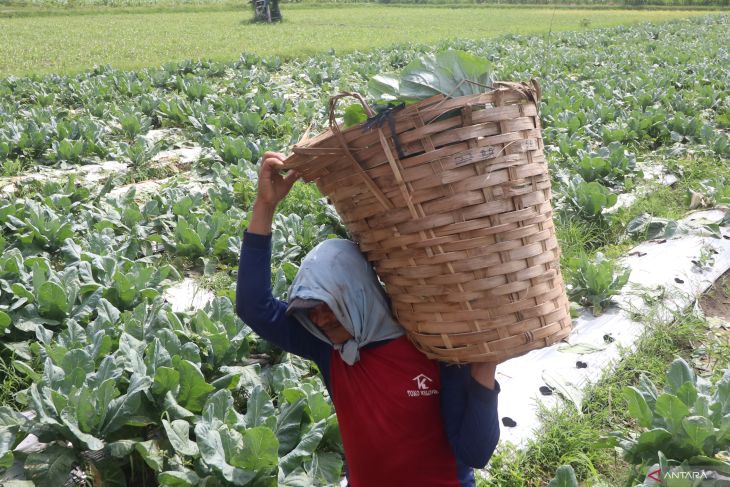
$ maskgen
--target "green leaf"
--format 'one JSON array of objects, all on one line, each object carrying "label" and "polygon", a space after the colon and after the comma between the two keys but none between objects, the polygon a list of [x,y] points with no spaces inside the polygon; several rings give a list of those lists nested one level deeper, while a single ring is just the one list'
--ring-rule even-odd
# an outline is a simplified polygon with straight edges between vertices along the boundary
[{"label": "green leaf", "polygon": [[683,403],[689,407],[694,406],[697,400],[698,396],[697,390],[695,386],[692,382],[686,382],[681,385],[677,391],[676,395]]},{"label": "green leaf", "polygon": [[718,441],[722,442],[725,441],[730,443],[730,413],[722,417],[718,434]]},{"label": "green leaf", "polygon": [[241,375],[230,374],[226,374],[214,380],[211,384],[215,389],[232,391],[237,389],[241,379]]},{"label": "green leaf", "polygon": [[695,385],[696,381],[696,378],[694,373],[689,366],[686,361],[680,358],[674,360],[670,366],[668,374],[666,387],[667,391],[673,394],[676,394],[684,383],[689,382]]},{"label": "green leaf", "polygon": [[370,98],[374,100],[389,102],[398,100],[400,91],[400,81],[397,77],[389,75],[376,75],[369,80],[368,85],[368,93]]},{"label": "green leaf", "polygon": [[162,470],[164,461],[163,454],[156,440],[149,440],[144,442],[136,442],[135,447],[136,451],[140,454],[149,467],[158,472]]},{"label": "green leaf", "polygon": [[11,432],[9,428],[5,427],[0,427],[0,470],[10,467],[13,463],[14,459],[13,451],[16,436],[15,433]]},{"label": "green leaf", "polygon": [[308,400],[308,404],[312,415],[312,419],[316,422],[326,419],[332,415],[332,406],[327,401],[322,393],[317,393],[310,396]]},{"label": "green leaf", "polygon": [[363,108],[361,104],[357,103],[348,106],[345,110],[343,118],[344,127],[347,128],[357,125],[366,121],[368,117]]},{"label": "green leaf", "polygon": [[548,487],[577,487],[578,485],[574,470],[571,465],[563,465],[557,469],[556,473],[556,477],[549,482]]},{"label": "green leaf", "polygon": [[651,427],[653,416],[653,414],[647,402],[644,397],[638,389],[634,387],[625,387],[622,392],[628,404],[630,414],[639,421],[640,425],[647,428]]},{"label": "green leaf", "polygon": [[4,334],[9,332],[10,325],[12,324],[12,321],[9,315],[3,311],[0,311],[0,335]]},{"label": "green leaf", "polygon": [[[455,97],[480,93],[488,91],[494,79],[490,71],[492,67],[489,61],[464,51],[448,50],[433,54],[426,54],[408,64],[402,71],[399,93],[400,100],[422,100],[438,94]],[[471,81],[479,84],[470,83],[464,81]]]},{"label": "green leaf", "polygon": [[81,441],[83,445],[87,446],[88,449],[94,451],[104,449],[104,442],[90,434],[82,432],[79,428],[77,419],[73,412],[68,409],[64,409],[61,413],[61,420],[69,429],[74,436]]},{"label": "green leaf", "polygon": [[91,471],[93,478],[94,485],[99,485],[105,487],[128,487],[127,480],[123,470],[116,462],[108,460],[103,460],[105,461],[95,462]]},{"label": "green leaf", "polygon": [[305,463],[305,468],[313,479],[316,485],[338,485],[342,476],[343,462],[341,455],[331,452],[325,452],[323,453],[316,453],[312,455],[311,461]]},{"label": "green leaf", "polygon": [[135,448],[137,441],[133,440],[119,440],[106,445],[110,455],[114,458],[123,458],[127,457],[132,454]]},{"label": "green leaf", "polygon": [[266,419],[268,417],[272,416],[274,412],[274,407],[271,399],[261,385],[256,385],[248,398],[247,407],[245,417],[247,426],[250,428],[262,425]]},{"label": "green leaf", "polygon": [[158,481],[161,486],[178,487],[197,487],[201,483],[200,479],[196,473],[190,470],[183,471],[170,471],[164,472],[158,475]]},{"label": "green leaf", "polygon": [[682,426],[689,438],[691,444],[698,449],[702,450],[706,439],[715,432],[712,422],[707,418],[700,416],[691,416],[683,419],[682,422]]},{"label": "green leaf", "polygon": [[310,430],[305,434],[295,448],[284,456],[280,458],[279,466],[286,476],[298,466],[302,459],[310,456],[315,452],[323,437],[328,422],[324,420],[314,424]]},{"label": "green leaf", "polygon": [[281,407],[277,420],[275,432],[279,442],[279,454],[284,455],[291,451],[298,443],[301,435],[301,426],[304,415],[305,403],[305,399],[300,399],[294,403],[285,405]]},{"label": "green leaf", "polygon": [[180,373],[175,369],[168,367],[161,367],[163,366],[157,368],[155,373],[154,380],[151,390],[155,395],[163,395],[168,391],[176,392],[180,382]]},{"label": "green leaf", "polygon": [[66,484],[69,478],[72,468],[79,460],[73,450],[55,444],[42,451],[29,454],[25,461],[24,466],[27,477],[35,483],[37,487],[58,487]]},{"label": "green leaf", "polygon": [[195,413],[201,412],[206,399],[214,389],[211,385],[207,383],[201,371],[192,362],[185,360],[176,360],[175,365],[180,374],[180,389],[177,396],[178,402],[187,409]]},{"label": "green leaf", "polygon": [[640,450],[654,452],[661,448],[672,439],[672,434],[664,428],[656,428],[651,430],[643,432],[639,437],[637,441],[637,444]]},{"label": "green leaf", "polygon": [[726,414],[730,414],[730,369],[725,371],[725,373],[721,379],[716,383],[716,390],[713,396],[713,400],[720,406],[720,414],[724,415]]},{"label": "green leaf", "polygon": [[77,385],[80,387],[84,382],[86,375],[92,373],[94,370],[94,364],[90,355],[83,349],[78,348],[71,350],[64,355],[61,366],[66,375],[68,376],[80,371],[82,376],[81,383]]},{"label": "green leaf", "polygon": [[709,417],[711,415],[710,410],[709,398],[704,395],[698,395],[693,408],[692,415]]},{"label": "green leaf", "polygon": [[163,401],[163,405],[164,411],[168,413],[172,419],[189,419],[195,417],[195,414],[179,405],[172,392],[168,391],[165,395]]},{"label": "green leaf", "polygon": [[231,464],[241,468],[256,471],[274,469],[277,465],[279,456],[278,455],[279,444],[275,434],[267,427],[262,426],[254,428],[248,429],[243,433],[243,448],[240,453],[231,458]]},{"label": "green leaf", "polygon": [[[234,411],[234,401],[231,392],[227,390],[219,390],[210,396],[209,396],[203,408],[202,419],[215,427],[219,424],[226,423],[226,418],[230,411]],[[216,419],[219,423],[216,423]]]},{"label": "green leaf", "polygon": [[12,364],[15,369],[26,376],[34,382],[38,382],[41,380],[41,376],[34,369],[24,362],[17,360],[13,360]]},{"label": "green leaf", "polygon": [[199,452],[196,443],[190,440],[189,433],[190,424],[185,420],[174,420],[171,423],[163,419],[162,422],[164,428],[167,434],[168,439],[175,450],[180,454],[186,456],[197,456]]},{"label": "green leaf", "polygon": [[152,381],[149,377],[132,374],[129,386],[125,394],[112,400],[109,405],[104,425],[101,429],[101,433],[105,436],[115,431],[123,426],[135,416],[141,404],[140,395],[150,387]]},{"label": "green leaf", "polygon": [[29,291],[20,283],[14,283],[11,285],[11,289],[14,295],[19,299],[27,299],[27,301],[32,303],[35,302],[35,296]]},{"label": "green leaf", "polygon": [[657,398],[656,407],[656,412],[666,419],[672,430],[674,433],[681,431],[682,419],[689,415],[689,408],[677,397],[670,394],[664,393]]},{"label": "green leaf", "polygon": [[224,448],[220,433],[212,428],[206,423],[197,423],[195,428],[196,440],[202,458],[204,462],[222,475],[225,480],[239,486],[245,485],[253,479],[258,474],[256,472],[248,471],[232,466],[226,461]]},{"label": "green leaf", "polygon": [[[720,472],[726,476],[730,476],[730,462],[721,460],[717,458],[712,458],[702,455],[701,455],[690,458],[688,461],[689,464],[699,466],[706,467],[710,467],[710,469],[715,471]],[[723,484],[715,484],[718,485],[725,485]]]},{"label": "green leaf", "polygon": [[38,299],[39,311],[42,316],[60,320],[66,317],[68,310],[67,295],[63,288],[59,285],[51,281],[47,281],[40,285],[38,293]]}]

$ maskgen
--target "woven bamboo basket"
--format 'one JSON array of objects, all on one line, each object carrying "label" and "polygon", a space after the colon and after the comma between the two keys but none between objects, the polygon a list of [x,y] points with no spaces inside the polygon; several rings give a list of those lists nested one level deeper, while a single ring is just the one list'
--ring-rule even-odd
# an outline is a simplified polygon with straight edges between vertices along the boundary
[{"label": "woven bamboo basket", "polygon": [[[490,92],[453,98],[440,95],[377,117],[359,94],[341,93],[330,100],[330,129],[315,137],[296,144],[284,167],[298,171],[305,181],[315,181],[322,193],[327,195],[353,236],[385,284],[392,301],[393,312],[418,348],[431,358],[456,363],[503,361],[561,340],[571,332],[569,305],[559,267],[559,249],[552,218],[550,179],[544,155],[537,106],[541,89],[536,83],[495,83]],[[335,119],[336,103],[346,96],[358,99],[371,118],[366,123],[342,131]]]}]

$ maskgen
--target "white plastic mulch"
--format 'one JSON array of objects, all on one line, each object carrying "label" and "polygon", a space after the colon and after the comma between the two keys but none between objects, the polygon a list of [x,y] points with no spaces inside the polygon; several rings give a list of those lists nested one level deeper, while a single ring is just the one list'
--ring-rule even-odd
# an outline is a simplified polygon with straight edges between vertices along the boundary
[{"label": "white plastic mulch", "polygon": [[204,308],[206,304],[213,300],[215,296],[212,292],[198,285],[194,279],[190,278],[184,278],[183,280],[166,289],[163,295],[166,301],[170,303],[174,312],[195,311]]},{"label": "white plastic mulch", "polygon": [[64,177],[75,175],[79,180],[91,185],[97,184],[102,182],[112,174],[117,175],[123,174],[129,171],[127,164],[115,161],[106,161],[98,164],[80,165],[61,165],[61,167],[54,167],[38,166],[33,168],[35,172],[13,177],[0,178],[0,195],[12,195],[24,184],[37,181],[39,182],[50,181],[63,181]]},{"label": "white plastic mulch", "polygon": [[[720,210],[694,212],[680,221],[696,229],[693,233],[672,239],[648,241],[636,246],[622,261],[631,271],[629,283],[615,300],[619,304],[598,317],[593,317],[588,311],[574,321],[574,328],[568,340],[502,363],[497,367],[497,379],[500,383],[499,412],[501,423],[501,440],[523,447],[540,424],[537,415],[538,403],[551,409],[561,403],[560,394],[579,406],[586,386],[597,381],[603,374],[611,371],[620,357],[620,346],[631,349],[645,327],[641,323],[632,319],[632,312],[643,316],[652,311],[654,317],[670,323],[674,312],[686,309],[724,273],[730,268],[730,239],[730,228],[720,228],[724,238],[713,238],[700,230],[702,225],[721,221],[725,212]],[[690,261],[698,259],[703,248],[706,254],[710,247],[716,251],[713,265],[701,268]],[[645,296],[653,297],[655,302],[653,307],[645,303]],[[542,388],[545,393],[552,389],[552,395],[543,395]]]}]

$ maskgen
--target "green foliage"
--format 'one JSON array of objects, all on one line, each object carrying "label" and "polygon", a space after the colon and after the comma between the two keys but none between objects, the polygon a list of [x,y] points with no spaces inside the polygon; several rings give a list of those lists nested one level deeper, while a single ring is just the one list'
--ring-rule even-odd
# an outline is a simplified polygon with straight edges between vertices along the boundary
[{"label": "green foliage", "polygon": [[348,128],[357,125],[366,121],[368,117],[362,105],[358,103],[347,106],[345,110],[343,120],[343,124],[345,128]]},{"label": "green foliage", "polygon": [[604,210],[611,207],[616,204],[618,196],[597,181],[587,182],[583,181],[578,177],[572,177],[563,187],[563,197],[562,202],[557,206],[567,210],[588,221],[597,221],[601,222],[605,220]]},{"label": "green foliage", "polygon": [[555,478],[549,482],[548,487],[578,487],[578,483],[573,468],[569,465],[563,465],[557,469]]},{"label": "green foliage", "polygon": [[214,139],[213,144],[216,151],[223,161],[229,164],[237,164],[241,161],[250,161],[252,157],[252,152],[249,146],[250,142],[242,138],[237,138],[225,137],[223,138]]},{"label": "green foliage", "polygon": [[714,468],[726,473],[730,470],[730,463],[715,456],[730,446],[730,368],[726,371],[723,377],[715,384],[696,376],[690,366],[680,357],[672,363],[667,372],[665,390],[660,394],[652,381],[642,374],[638,387],[626,387],[623,392],[628,403],[630,415],[637,419],[641,430],[637,435],[618,431],[604,438],[600,446],[607,447],[619,446],[623,451],[625,459],[635,465],[646,466],[659,463],[665,473],[679,464],[680,469],[697,465]]},{"label": "green foliage", "polygon": [[590,306],[594,316],[600,316],[611,302],[613,296],[619,293],[628,280],[630,271],[618,267],[614,261],[604,258],[602,254],[597,253],[594,261],[585,256],[576,256],[569,261],[566,273],[568,277],[567,291],[571,298],[586,306]]},{"label": "green foliage", "polygon": [[378,74],[372,78],[368,86],[369,96],[378,103],[404,102],[413,103],[440,94],[447,96],[459,96],[482,93],[494,80],[491,63],[487,60],[467,52],[456,50],[447,50],[432,54],[424,54],[405,66],[398,76]]},{"label": "green foliage", "polygon": [[[163,485],[240,482],[272,483],[280,476],[309,479],[311,485],[324,485],[341,475],[342,463],[334,412],[321,379],[312,377],[308,366],[284,360],[276,365],[247,364],[249,353],[258,347],[248,328],[237,318],[228,292],[194,313],[174,313],[163,299],[164,290],[182,275],[159,251],[168,248],[175,253],[198,252],[213,269],[236,261],[245,214],[238,208],[230,172],[251,170],[242,162],[226,169],[219,164],[213,168],[217,184],[205,194],[173,187],[163,189],[141,203],[134,189],[118,196],[98,195],[72,182],[40,184],[26,199],[0,200],[0,222],[3,226],[0,263],[0,354],[16,354],[0,391],[14,396],[10,403],[36,414],[31,421],[6,408],[0,408],[0,464],[3,468],[16,459],[11,450],[30,433],[58,445],[72,444],[73,449],[53,447],[19,460],[38,486],[63,483],[77,464],[96,480],[113,485],[127,485],[140,479],[125,479],[120,468],[129,465],[137,475],[150,475]],[[259,390],[267,395],[269,407],[233,409],[234,398]],[[303,240],[292,234],[292,244],[312,246],[320,226],[306,220],[312,233]],[[87,450],[109,452],[115,462],[77,454]],[[145,439],[147,430],[160,432]],[[268,394],[277,399],[275,407]]]},{"label": "green foliage", "polygon": [[[636,174],[636,159],[634,154],[628,153],[620,143],[613,142],[606,147],[601,147],[598,152],[583,154],[579,150],[579,156],[582,156],[577,165],[576,170],[583,178],[587,182],[597,181],[604,185],[614,187],[623,183],[626,177],[632,175]],[[641,176],[641,172],[636,175]]]}]

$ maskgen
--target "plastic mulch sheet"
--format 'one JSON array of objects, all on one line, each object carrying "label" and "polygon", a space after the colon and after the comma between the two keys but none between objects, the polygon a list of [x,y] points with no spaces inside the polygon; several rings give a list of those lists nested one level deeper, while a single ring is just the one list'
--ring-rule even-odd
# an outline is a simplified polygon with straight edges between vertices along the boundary
[{"label": "plastic mulch sheet", "polygon": [[[594,318],[588,310],[574,321],[574,328],[568,340],[501,363],[497,369],[497,379],[500,383],[499,414],[501,425],[501,441],[524,446],[540,425],[537,413],[539,403],[548,408],[580,406],[586,386],[599,380],[603,374],[611,371],[620,357],[621,348],[631,349],[645,327],[632,317],[650,315],[655,319],[671,322],[675,313],[686,309],[723,274],[730,268],[730,228],[720,227],[723,238],[712,237],[704,225],[720,223],[726,211],[717,209],[692,213],[679,222],[687,227],[688,233],[674,238],[663,238],[642,243],[633,249],[620,261],[631,270],[629,282],[615,300],[617,304],[600,316]],[[703,251],[714,258],[713,263],[701,267],[695,263]]]}]

